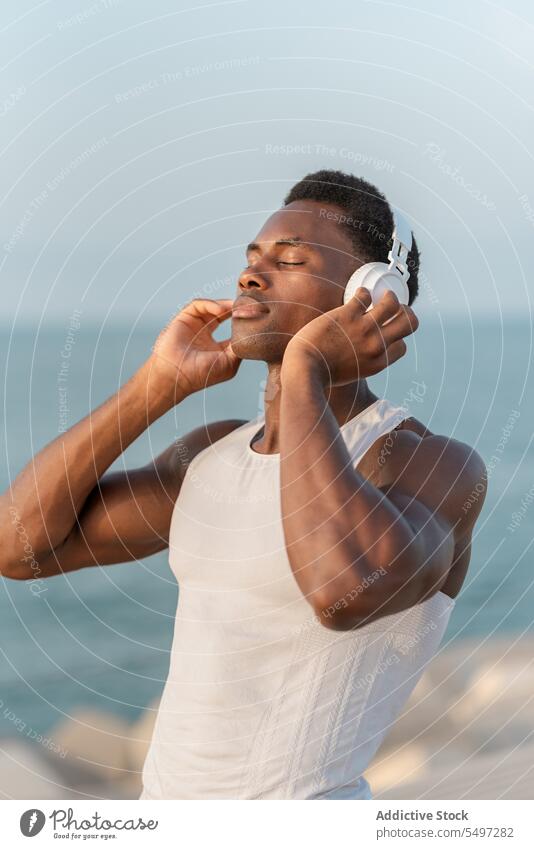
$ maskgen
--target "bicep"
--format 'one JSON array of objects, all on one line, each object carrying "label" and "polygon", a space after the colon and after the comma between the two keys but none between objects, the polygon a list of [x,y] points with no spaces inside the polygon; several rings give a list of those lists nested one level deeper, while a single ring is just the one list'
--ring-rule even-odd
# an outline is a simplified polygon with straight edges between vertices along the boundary
[{"label": "bicep", "polygon": [[172,446],[146,466],[127,471],[113,472],[104,475],[90,494],[80,512],[76,523],[66,540],[40,564],[45,577],[93,565],[105,565],[133,561],[156,553],[167,547],[171,516],[183,476],[174,460],[174,451]]},{"label": "bicep", "polygon": [[[410,435],[399,441],[397,455],[393,459],[390,483],[383,491],[396,505],[422,542],[424,557],[439,566],[437,574],[444,574],[439,583],[443,585],[450,571],[450,584],[458,580],[460,587],[468,567],[471,554],[472,532],[484,501],[486,473],[483,461],[475,451],[463,443],[440,436],[434,436],[420,440]],[[471,498],[472,492],[477,494],[476,501]]]},{"label": "bicep", "polygon": [[445,582],[454,561],[456,542],[455,530],[450,518],[417,497],[392,488],[387,496],[397,509],[409,530],[408,536],[409,542],[407,550],[396,552],[401,562],[404,554],[413,558],[413,563],[417,564],[414,576],[415,582],[412,586],[419,585],[421,600],[438,591]]}]

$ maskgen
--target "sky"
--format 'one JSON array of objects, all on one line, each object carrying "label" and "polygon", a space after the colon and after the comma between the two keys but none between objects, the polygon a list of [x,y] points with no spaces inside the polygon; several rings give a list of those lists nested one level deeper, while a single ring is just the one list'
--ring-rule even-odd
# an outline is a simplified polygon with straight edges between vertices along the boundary
[{"label": "sky", "polygon": [[320,167],[347,170],[372,182],[410,219],[421,251],[421,292],[416,307],[423,316],[530,317],[532,281],[528,258],[534,238],[533,67],[534,8],[527,2],[399,2],[332,0],[317,5],[277,0],[229,0],[224,2],[95,0],[4,0],[0,17],[1,88],[0,93],[0,278],[2,285],[2,318],[10,324],[68,322],[73,314],[100,322],[165,322],[192,297],[233,297],[246,246],[297,179]]}]

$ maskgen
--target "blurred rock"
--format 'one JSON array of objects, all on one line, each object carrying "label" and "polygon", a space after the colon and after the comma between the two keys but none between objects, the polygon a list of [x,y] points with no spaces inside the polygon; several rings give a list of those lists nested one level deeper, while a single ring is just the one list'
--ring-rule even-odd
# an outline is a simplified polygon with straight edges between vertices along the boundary
[{"label": "blurred rock", "polygon": [[500,721],[504,722],[513,714],[516,718],[520,713],[527,719],[534,720],[534,681],[532,659],[526,663],[518,658],[511,657],[484,663],[474,674],[468,683],[465,695],[455,707],[453,713],[454,720],[461,723],[471,721],[482,713],[494,715],[496,720],[501,713]]},{"label": "blurred rock", "polygon": [[69,788],[65,786],[60,774],[56,772],[41,752],[37,745],[33,745],[10,739],[3,739],[0,744],[0,796],[5,799],[44,799],[71,798],[69,794]]},{"label": "blurred rock", "polygon": [[386,799],[489,799],[512,799],[517,800],[534,798],[534,745],[527,745],[515,750],[502,749],[490,755],[467,758],[459,758],[455,764],[446,764],[438,763],[434,769],[421,779],[406,781],[375,794],[377,798]]},{"label": "blurred rock", "polygon": [[385,752],[382,758],[375,758],[372,765],[365,773],[365,777],[369,781],[373,794],[381,791],[397,784],[404,780],[409,776],[411,780],[421,779],[428,770],[427,763],[428,753],[424,747],[420,745],[408,744],[403,747],[401,751],[392,750],[389,754]]},{"label": "blurred rock", "polygon": [[129,729],[129,739],[127,742],[127,755],[129,766],[131,770],[140,774],[146,757],[153,732],[159,705],[159,698],[150,703],[146,708],[138,721],[131,725]]},{"label": "blurred rock", "polygon": [[128,750],[130,725],[123,720],[99,710],[89,709],[81,709],[73,713],[71,717],[54,728],[53,733],[54,741],[67,753],[63,759],[65,768],[73,768],[87,776],[94,776],[110,781],[130,780]]},{"label": "blurred rock", "polygon": [[[531,634],[518,639],[502,638],[458,641],[435,657],[427,669],[398,720],[387,736],[365,775],[377,775],[377,783],[371,788],[382,798],[404,798],[432,798],[459,798],[451,787],[465,771],[467,784],[474,787],[484,778],[477,765],[481,763],[494,764],[520,755],[532,740],[534,733],[534,677],[532,673],[534,640]],[[510,774],[508,770],[500,780],[494,775],[490,786],[500,786],[505,798],[510,791],[506,784]],[[437,782],[437,795],[424,795]],[[518,775],[514,783],[530,784]],[[467,798],[493,798],[473,795]]]},{"label": "blurred rock", "polygon": [[[534,744],[534,679],[532,667],[534,656],[534,638],[530,634],[519,639],[506,637],[457,641],[434,657],[366,773],[374,795],[379,798],[400,799],[429,798],[531,798],[534,791]],[[138,720],[132,724],[100,710],[82,709],[51,731],[53,739],[63,755],[11,739],[4,741],[4,753],[0,755],[0,792],[7,798],[75,799],[80,798],[137,799],[141,791],[141,774],[157,715],[158,699],[145,709]]]}]

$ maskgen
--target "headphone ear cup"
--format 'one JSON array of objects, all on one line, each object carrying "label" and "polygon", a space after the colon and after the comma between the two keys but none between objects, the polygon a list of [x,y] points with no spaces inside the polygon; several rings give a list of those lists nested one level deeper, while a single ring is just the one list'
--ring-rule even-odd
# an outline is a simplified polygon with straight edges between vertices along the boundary
[{"label": "headphone ear cup", "polygon": [[[358,288],[363,287],[367,288],[372,294],[377,284],[384,275],[389,272],[389,268],[384,262],[373,262],[364,264],[352,274],[348,281],[345,289],[343,301],[345,305],[355,294]],[[374,299],[372,304],[368,309],[374,304]]]},{"label": "headphone ear cup", "polygon": [[345,289],[343,301],[345,305],[355,294],[358,288],[363,286],[371,292],[372,303],[368,310],[378,302],[387,290],[394,291],[400,303],[407,305],[409,301],[409,290],[405,281],[385,263],[378,262],[364,264],[350,277]]}]

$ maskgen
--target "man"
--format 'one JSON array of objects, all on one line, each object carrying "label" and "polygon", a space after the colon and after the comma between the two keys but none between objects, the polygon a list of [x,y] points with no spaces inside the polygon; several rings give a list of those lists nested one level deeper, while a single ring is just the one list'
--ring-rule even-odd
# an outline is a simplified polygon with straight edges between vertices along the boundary
[{"label": "man", "polygon": [[[415,242],[409,257],[410,306],[402,306],[389,291],[370,311],[371,296],[363,287],[343,306],[343,289],[349,277],[363,262],[386,259],[394,222],[387,201],[370,183],[339,172],[324,171],[309,175],[292,189],[282,208],[269,218],[247,250],[247,266],[239,278],[237,300],[196,300],[187,305],[161,334],[150,357],[116,395],[37,454],[2,499],[2,574],[19,580],[37,577],[24,559],[9,511],[15,510],[31,542],[41,578],[85,567],[141,559],[167,547],[180,592],[169,674],[145,766],[143,798],[371,798],[363,772],[438,645],[469,564],[473,526],[482,506],[486,474],[482,460],[467,444],[433,434],[403,409],[373,395],[366,380],[403,356],[418,323],[411,306],[417,293],[418,250]],[[266,412],[253,421],[218,421],[196,428],[144,467],[128,472],[105,472],[142,430],[189,395],[234,377],[243,358],[267,362]],[[215,342],[212,332],[232,314],[232,338]],[[480,494],[468,513],[461,508],[472,491]]]}]

